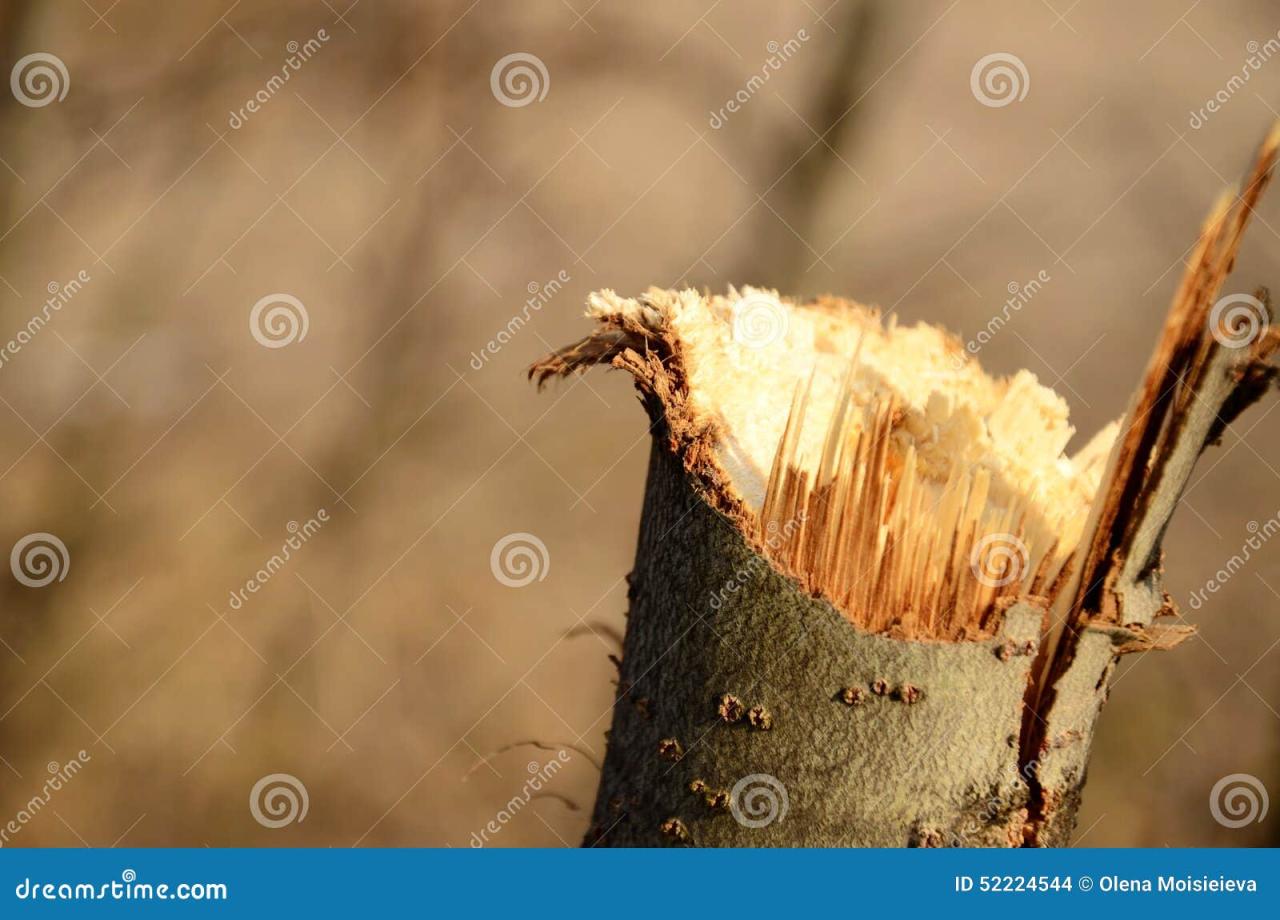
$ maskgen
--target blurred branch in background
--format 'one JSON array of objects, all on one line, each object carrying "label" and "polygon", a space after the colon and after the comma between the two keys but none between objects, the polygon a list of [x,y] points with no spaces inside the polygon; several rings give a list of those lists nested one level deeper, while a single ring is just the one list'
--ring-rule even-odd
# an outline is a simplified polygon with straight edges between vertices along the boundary
[{"label": "blurred branch in background", "polygon": [[[850,162],[858,155],[859,128],[866,123],[859,105],[879,82],[873,75],[878,59],[874,52],[888,11],[880,0],[855,0],[840,6],[832,51],[823,55],[809,84],[813,87],[806,112],[790,112],[806,130],[778,130],[773,150],[768,151],[765,181],[779,205],[776,210],[766,200],[758,218],[763,245],[749,256],[745,256],[736,277],[742,281],[787,291],[809,291],[803,281],[804,267],[815,261],[807,241],[814,235],[816,213],[823,204],[839,170],[849,170],[865,188],[865,182]],[[814,24],[813,29],[828,27]]]}]

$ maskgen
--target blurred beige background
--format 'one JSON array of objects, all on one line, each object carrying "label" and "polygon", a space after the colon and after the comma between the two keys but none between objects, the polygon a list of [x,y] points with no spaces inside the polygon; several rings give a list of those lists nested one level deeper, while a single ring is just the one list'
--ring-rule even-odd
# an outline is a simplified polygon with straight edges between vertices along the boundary
[{"label": "blurred beige background", "polygon": [[[467,845],[564,745],[569,759],[488,845],[576,845],[586,825],[613,694],[610,631],[621,630],[647,452],[646,426],[627,379],[602,372],[536,393],[521,375],[532,359],[584,332],[582,301],[593,288],[754,283],[801,294],[840,293],[974,337],[1018,284],[1045,272],[1051,280],[982,350],[982,363],[1002,373],[1026,366],[1067,396],[1083,437],[1123,410],[1210,200],[1238,175],[1280,103],[1280,11],[1274,3],[929,2],[540,0],[536,2],[30,0],[0,4],[4,71],[31,53],[54,54],[66,67],[66,97],[35,106],[0,97],[0,344],[28,329],[56,285],[75,294],[0,364],[0,550],[35,532],[57,535],[70,557],[62,580],[37,588],[0,578],[0,826],[84,749],[87,761],[5,845]],[[1168,586],[1202,636],[1174,653],[1128,659],[1097,744],[1079,837],[1084,845],[1264,845],[1280,839],[1276,816],[1232,830],[1211,815],[1210,788],[1235,772],[1280,791],[1280,546],[1266,546],[1196,611],[1186,601],[1280,506],[1276,400],[1249,413],[1204,460],[1168,541]],[[1251,232],[1234,284],[1280,283],[1280,199],[1270,198]],[[548,548],[543,580],[509,588],[491,572],[491,549],[509,533],[532,533]],[[256,782],[279,772],[306,786],[306,819],[271,829],[248,806]],[[1002,51],[1026,65],[1025,99],[984,106],[969,86],[975,62]],[[306,336],[265,348],[250,328],[253,305],[276,293],[291,295],[307,314]],[[544,63],[543,98],[506,106],[490,87],[495,63],[519,51]],[[327,518],[256,593],[231,598],[321,508]],[[561,277],[542,307],[481,358],[535,290]],[[764,84],[744,89],[790,39],[786,62]],[[1228,100],[1195,129],[1191,115],[1222,90]],[[305,62],[271,90],[295,43]],[[712,118],[742,90],[740,111]],[[233,118],[262,90],[258,111]]]}]

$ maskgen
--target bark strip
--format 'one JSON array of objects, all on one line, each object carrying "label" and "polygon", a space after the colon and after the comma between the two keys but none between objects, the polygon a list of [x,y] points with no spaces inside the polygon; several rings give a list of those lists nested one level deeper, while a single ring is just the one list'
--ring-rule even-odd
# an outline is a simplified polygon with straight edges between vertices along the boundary
[{"label": "bark strip", "polygon": [[1267,135],[1239,192],[1224,194],[1211,214],[1192,253],[1163,334],[1149,362],[1146,377],[1132,401],[1095,506],[1089,553],[1055,616],[1061,630],[1061,641],[1050,640],[1043,689],[1025,724],[1023,749],[1024,769],[1034,784],[1029,839],[1040,845],[1066,845],[1073,830],[1096,720],[1106,699],[1117,656],[1140,647],[1169,648],[1174,634],[1156,619],[1181,616],[1162,586],[1163,556],[1161,541],[1200,454],[1220,439],[1225,427],[1272,386],[1278,372],[1271,360],[1280,341],[1266,289],[1247,297],[1221,294],[1224,281],[1233,268],[1245,228],[1272,175],[1280,143],[1279,124]]}]

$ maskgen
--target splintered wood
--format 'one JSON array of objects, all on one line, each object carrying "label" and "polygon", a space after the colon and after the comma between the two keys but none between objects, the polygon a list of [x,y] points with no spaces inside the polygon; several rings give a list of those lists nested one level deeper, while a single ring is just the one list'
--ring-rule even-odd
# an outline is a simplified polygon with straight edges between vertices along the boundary
[{"label": "splintered wood", "polygon": [[[1064,548],[1061,537],[1033,539],[1028,533],[1029,507],[1020,499],[1004,509],[988,503],[992,474],[982,467],[967,471],[954,464],[944,484],[933,483],[919,473],[915,443],[898,448],[892,438],[904,415],[896,396],[889,394],[860,409],[851,397],[858,362],[856,354],[826,430],[820,462],[813,475],[797,451],[809,404],[812,378],[798,386],[769,477],[764,502],[759,514],[757,538],[776,565],[800,580],[810,592],[826,597],[853,623],[874,632],[891,631],[916,638],[959,639],[989,634],[997,626],[1002,601],[1030,594],[1051,597],[1066,570],[1074,543]],[[1069,531],[1077,538],[1083,519],[1070,522]]]},{"label": "splintered wood", "polygon": [[[951,461],[943,477],[922,475],[919,451],[928,445],[899,431],[904,413],[899,395],[888,389],[858,407],[851,389],[858,367],[858,350],[828,420],[820,458],[804,457],[799,448],[814,378],[799,384],[774,458],[757,524],[757,538],[776,564],[839,608],[851,622],[870,630],[917,638],[962,639],[991,634],[1005,603],[1029,596],[1053,612],[1046,626],[1084,615],[1111,622],[1147,624],[1171,605],[1159,585],[1160,539],[1198,455],[1239,413],[1273,384],[1278,370],[1269,360],[1280,344],[1267,291],[1218,297],[1233,266],[1245,227],[1272,174],[1280,147],[1280,125],[1268,133],[1241,191],[1225,195],[1216,205],[1193,251],[1162,336],[1114,447],[1108,435],[1073,458],[1079,471],[1097,467],[1101,484],[1089,512],[1068,514],[1046,529],[1043,514],[1037,520],[1034,491],[996,494],[989,469]],[[1006,426],[1034,428],[1033,409],[1009,392],[1005,398]]]},{"label": "splintered wood", "polygon": [[1280,345],[1280,328],[1275,327],[1269,293],[1263,288],[1250,295],[1239,292],[1219,298],[1225,280],[1234,267],[1246,227],[1270,181],[1280,150],[1279,122],[1267,134],[1241,187],[1220,196],[1191,252],[1162,335],[1148,363],[1144,381],[1132,398],[1123,435],[1117,442],[1102,481],[1082,550],[1082,564],[1067,591],[1061,594],[1055,620],[1095,615],[1112,622],[1149,622],[1168,603],[1150,576],[1159,571],[1161,538],[1199,454],[1241,411],[1270,389],[1278,372],[1270,359]]},{"label": "splintered wood", "polygon": [[1169,607],[1158,578],[1161,536],[1199,453],[1235,416],[1273,384],[1278,371],[1269,361],[1280,344],[1267,293],[1218,295],[1280,149],[1280,127],[1268,135],[1240,193],[1222,199],[1193,250],[1168,323],[1123,425],[1109,424],[1073,455],[1065,451],[1074,434],[1065,400],[1025,370],[1006,378],[988,375],[960,341],[926,322],[904,328],[857,303],[828,296],[800,303],[763,288],[730,288],[725,295],[653,288],[633,299],[605,290],[591,295],[588,308],[598,327],[590,336],[545,358],[529,370],[540,381],[603,363],[631,372],[666,449],[677,455],[696,490],[784,572],[869,632],[959,642],[994,634],[1009,603],[1021,597],[1043,608],[1052,650],[1068,620],[1147,624]]}]

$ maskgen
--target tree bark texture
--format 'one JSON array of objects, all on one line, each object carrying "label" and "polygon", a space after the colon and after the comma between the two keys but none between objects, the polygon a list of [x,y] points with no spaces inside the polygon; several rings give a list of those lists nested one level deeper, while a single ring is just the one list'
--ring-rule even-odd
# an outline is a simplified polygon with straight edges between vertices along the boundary
[{"label": "tree bark texture", "polygon": [[1015,845],[1021,843],[1029,786],[1019,773],[1018,742],[1024,699],[1043,613],[1021,604],[1009,611],[1002,635],[981,643],[913,642],[859,632],[827,602],[811,597],[747,544],[736,524],[697,495],[681,462],[659,437],[652,450],[616,707],[588,845],[800,846]]},{"label": "tree bark texture", "polygon": [[967,641],[933,641],[865,631],[768,560],[752,514],[736,496],[715,455],[723,431],[691,398],[682,342],[673,320],[694,292],[652,291],[626,302],[608,291],[592,297],[597,331],[535,364],[529,374],[541,381],[605,363],[632,374],[655,427],[613,722],[587,845],[800,846],[1063,846],[1069,844],[1081,799],[1092,738],[1119,655],[1173,647],[1193,633],[1162,588],[1162,538],[1200,453],[1219,441],[1227,425],[1275,384],[1280,337],[1266,290],[1218,297],[1280,149],[1280,125],[1270,131],[1242,188],[1221,197],[1193,248],[1170,315],[1125,417],[1072,568],[1052,600],[1025,595],[1007,608],[995,636]]}]

